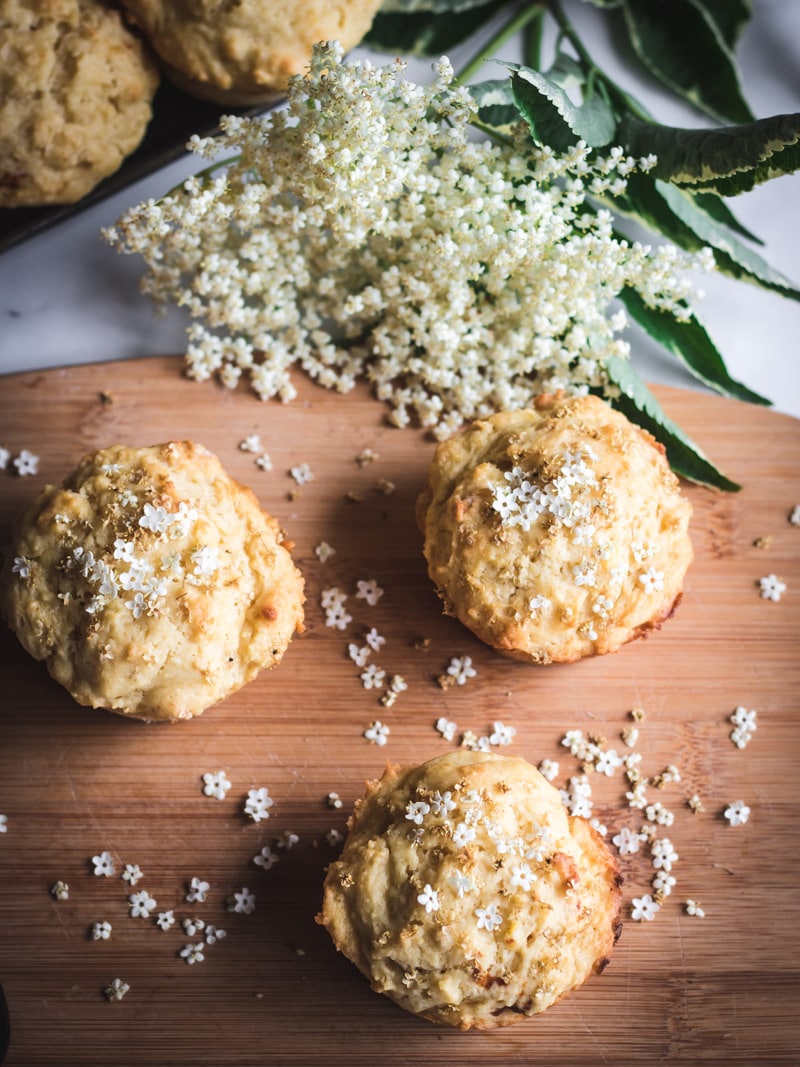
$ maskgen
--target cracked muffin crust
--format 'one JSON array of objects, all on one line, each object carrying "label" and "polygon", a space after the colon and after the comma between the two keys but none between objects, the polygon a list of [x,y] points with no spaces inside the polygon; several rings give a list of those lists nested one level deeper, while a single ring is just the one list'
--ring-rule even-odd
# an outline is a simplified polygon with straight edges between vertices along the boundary
[{"label": "cracked muffin crust", "polygon": [[290,555],[277,522],[261,510],[254,494],[229,477],[214,454],[192,442],[175,442],[144,448],[116,445],[87,455],[61,487],[47,486],[24,514],[0,579],[0,608],[22,644],[79,703],[150,721],[191,718],[242,686],[262,669],[279,663],[292,637],[303,625],[303,580]]},{"label": "cracked muffin crust", "polygon": [[437,447],[417,510],[429,575],[439,591],[445,609],[500,653],[535,663],[565,662],[618,650],[623,644],[658,627],[672,613],[681,596],[684,577],[693,555],[688,529],[691,508],[655,439],[594,396],[542,395],[531,409],[500,413],[475,422]]},{"label": "cracked muffin crust", "polygon": [[619,933],[620,877],[615,859],[603,840],[585,820],[568,815],[557,790],[525,759],[460,749],[413,767],[388,766],[381,780],[368,783],[366,795],[355,805],[342,855],[328,868],[319,922],[326,927],[335,944],[369,979],[371,986],[407,1010],[432,1021],[464,1029],[501,1027],[541,1012],[606,966]]}]

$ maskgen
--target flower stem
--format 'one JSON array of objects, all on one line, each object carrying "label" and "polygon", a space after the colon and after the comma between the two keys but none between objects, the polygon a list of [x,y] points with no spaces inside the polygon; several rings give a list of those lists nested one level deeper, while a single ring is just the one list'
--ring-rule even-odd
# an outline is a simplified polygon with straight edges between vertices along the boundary
[{"label": "flower stem", "polygon": [[525,26],[523,36],[523,61],[525,65],[535,70],[539,70],[541,65],[541,50],[543,31],[543,19],[544,11],[543,7],[539,7],[532,18]]},{"label": "flower stem", "polygon": [[534,0],[520,11],[504,26],[500,28],[497,32],[463,68],[454,79],[453,85],[464,85],[480,67],[486,59],[491,57],[505,42],[515,35],[534,19],[541,19],[543,8],[543,0]]}]

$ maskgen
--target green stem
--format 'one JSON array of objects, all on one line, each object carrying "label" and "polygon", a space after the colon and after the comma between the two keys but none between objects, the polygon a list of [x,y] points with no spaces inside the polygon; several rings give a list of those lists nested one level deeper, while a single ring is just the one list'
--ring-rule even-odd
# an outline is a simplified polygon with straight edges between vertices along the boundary
[{"label": "green stem", "polygon": [[500,28],[497,32],[463,68],[454,79],[452,84],[457,86],[465,84],[480,67],[486,59],[491,57],[505,42],[515,35],[535,18],[540,19],[543,11],[543,0],[535,0],[520,11],[504,26]]},{"label": "green stem", "polygon": [[541,65],[541,51],[543,31],[543,20],[544,10],[542,6],[525,26],[523,36],[523,61],[525,65],[535,70],[539,70]]}]

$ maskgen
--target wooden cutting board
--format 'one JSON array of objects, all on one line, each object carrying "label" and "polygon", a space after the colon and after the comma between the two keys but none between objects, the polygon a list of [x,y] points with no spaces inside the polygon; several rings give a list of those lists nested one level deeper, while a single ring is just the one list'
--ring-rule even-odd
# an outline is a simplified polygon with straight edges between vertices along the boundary
[{"label": "wooden cutting board", "polygon": [[[678,390],[656,389],[667,410],[744,489],[733,496],[690,487],[696,554],[682,606],[661,632],[612,656],[573,665],[537,668],[501,659],[441,612],[424,570],[412,509],[434,447],[421,433],[391,429],[365,388],[340,397],[300,381],[300,398],[286,407],[181,378],[179,359],[164,358],[19,375],[2,379],[2,445],[40,455],[39,473],[31,478],[0,471],[0,534],[6,543],[10,521],[41,485],[64,477],[84,452],[114,442],[149,444],[180,437],[203,441],[286,527],[307,580],[307,633],[293,643],[282,664],[197,720],[174,726],[147,726],[76,706],[4,629],[0,637],[0,810],[9,820],[0,841],[0,978],[9,1003],[13,1039],[7,1062],[15,1067],[204,1064],[401,1065],[798,1063],[800,1055],[800,874],[799,703],[800,531],[787,518],[800,496],[800,422],[753,407]],[[325,865],[335,853],[324,834],[343,825],[365,779],[379,775],[386,761],[420,761],[451,748],[433,728],[439,715],[481,735],[498,719],[517,728],[511,753],[561,761],[560,784],[578,768],[559,741],[569,727],[595,732],[623,751],[620,734],[634,705],[647,711],[637,746],[646,775],[675,763],[683,780],[651,794],[674,811],[677,887],[653,922],[627,922],[610,968],[541,1017],[495,1033],[460,1034],[417,1020],[374,992],[314,923]],[[178,956],[189,936],[128,915],[126,882],[92,875],[91,857],[104,850],[143,869],[142,887],[179,918],[198,916],[228,932],[192,967]],[[362,687],[345,647],[373,625],[387,638],[375,662],[407,679],[408,689],[391,709]],[[593,777],[596,810],[611,832],[641,822],[624,804],[624,781]],[[318,593],[331,584],[347,589],[353,621],[345,634],[325,627]],[[732,745],[728,718],[737,705],[758,709],[758,731],[745,751]],[[624,859],[626,901],[649,890],[650,860],[643,852]],[[467,654],[478,670],[467,685],[443,691],[434,681],[454,656]],[[267,786],[275,800],[269,821],[253,824],[242,815],[243,797],[254,786]],[[300,839],[269,872],[252,865],[252,857],[287,830]],[[224,769],[233,787],[223,802],[203,796],[201,774]],[[275,468],[264,473],[237,444],[258,431]],[[251,916],[227,913],[224,898],[246,885],[257,898]],[[758,578],[778,574],[789,588],[778,604],[759,597]],[[354,597],[356,580],[375,578],[386,592],[375,608]],[[730,828],[720,812],[739,799],[753,811],[747,825]],[[211,883],[206,904],[188,904],[183,897],[193,875]],[[361,735],[376,718],[391,726],[390,742],[380,749]],[[115,976],[131,984],[126,1000],[109,1004],[102,991]],[[315,480],[298,491],[287,471],[308,462]],[[109,941],[91,941],[89,926],[105,919],[113,924]],[[47,890],[59,878],[70,884],[69,900],[56,903]],[[323,565],[313,551],[323,539],[337,550]],[[707,917],[689,917],[682,904],[693,897]],[[364,468],[354,458],[367,447],[380,457]],[[684,801],[697,792],[706,810],[694,815]],[[374,489],[379,478],[396,484],[391,496]],[[332,790],[345,802],[340,811],[325,805]]]}]

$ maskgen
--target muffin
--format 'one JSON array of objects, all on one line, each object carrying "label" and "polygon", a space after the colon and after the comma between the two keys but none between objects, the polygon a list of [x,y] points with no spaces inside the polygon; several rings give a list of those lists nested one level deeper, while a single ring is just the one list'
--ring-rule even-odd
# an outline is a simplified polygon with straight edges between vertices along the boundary
[{"label": "muffin", "polygon": [[303,629],[303,579],[293,563],[277,522],[261,510],[253,493],[230,478],[214,455],[197,443],[177,442],[142,448],[115,445],[86,456],[61,487],[47,486],[24,514],[0,579],[0,608],[25,649],[36,659],[45,661],[51,675],[80,703],[149,721],[187,719],[202,712],[281,659],[295,631]]},{"label": "muffin", "polygon": [[684,577],[693,555],[688,529],[691,508],[656,439],[594,396],[568,397],[540,395],[532,409],[500,413],[477,421],[436,448],[426,487],[417,502],[417,521],[423,533],[428,572],[443,601],[445,612],[458,618],[483,641],[505,655],[535,663],[567,662],[615,651],[634,638],[646,635],[671,615],[681,597]]},{"label": "muffin", "polygon": [[0,7],[0,207],[73,203],[93,189],[101,180],[118,169],[125,157],[139,145],[151,117],[151,103],[158,84],[157,70],[142,42],[124,25],[120,13],[94,0],[7,0]]},{"label": "muffin", "polygon": [[615,860],[603,840],[584,819],[567,815],[558,791],[524,759],[460,749],[413,767],[388,767],[380,781],[368,783],[366,795],[356,804],[341,857],[327,869],[320,923],[326,927],[336,946],[368,977],[373,989],[387,995],[403,1008],[432,1021],[464,1029],[501,1027],[541,1012],[606,966],[619,933],[620,877]]},{"label": "muffin", "polygon": [[358,44],[369,29],[381,0],[291,0],[279,3],[274,0],[243,0],[234,4],[221,5],[215,0],[123,0],[126,10],[150,42],[171,79],[188,93],[225,105],[248,105],[273,100],[285,91],[289,77],[302,72],[310,60],[313,43],[336,38],[346,51]]}]

